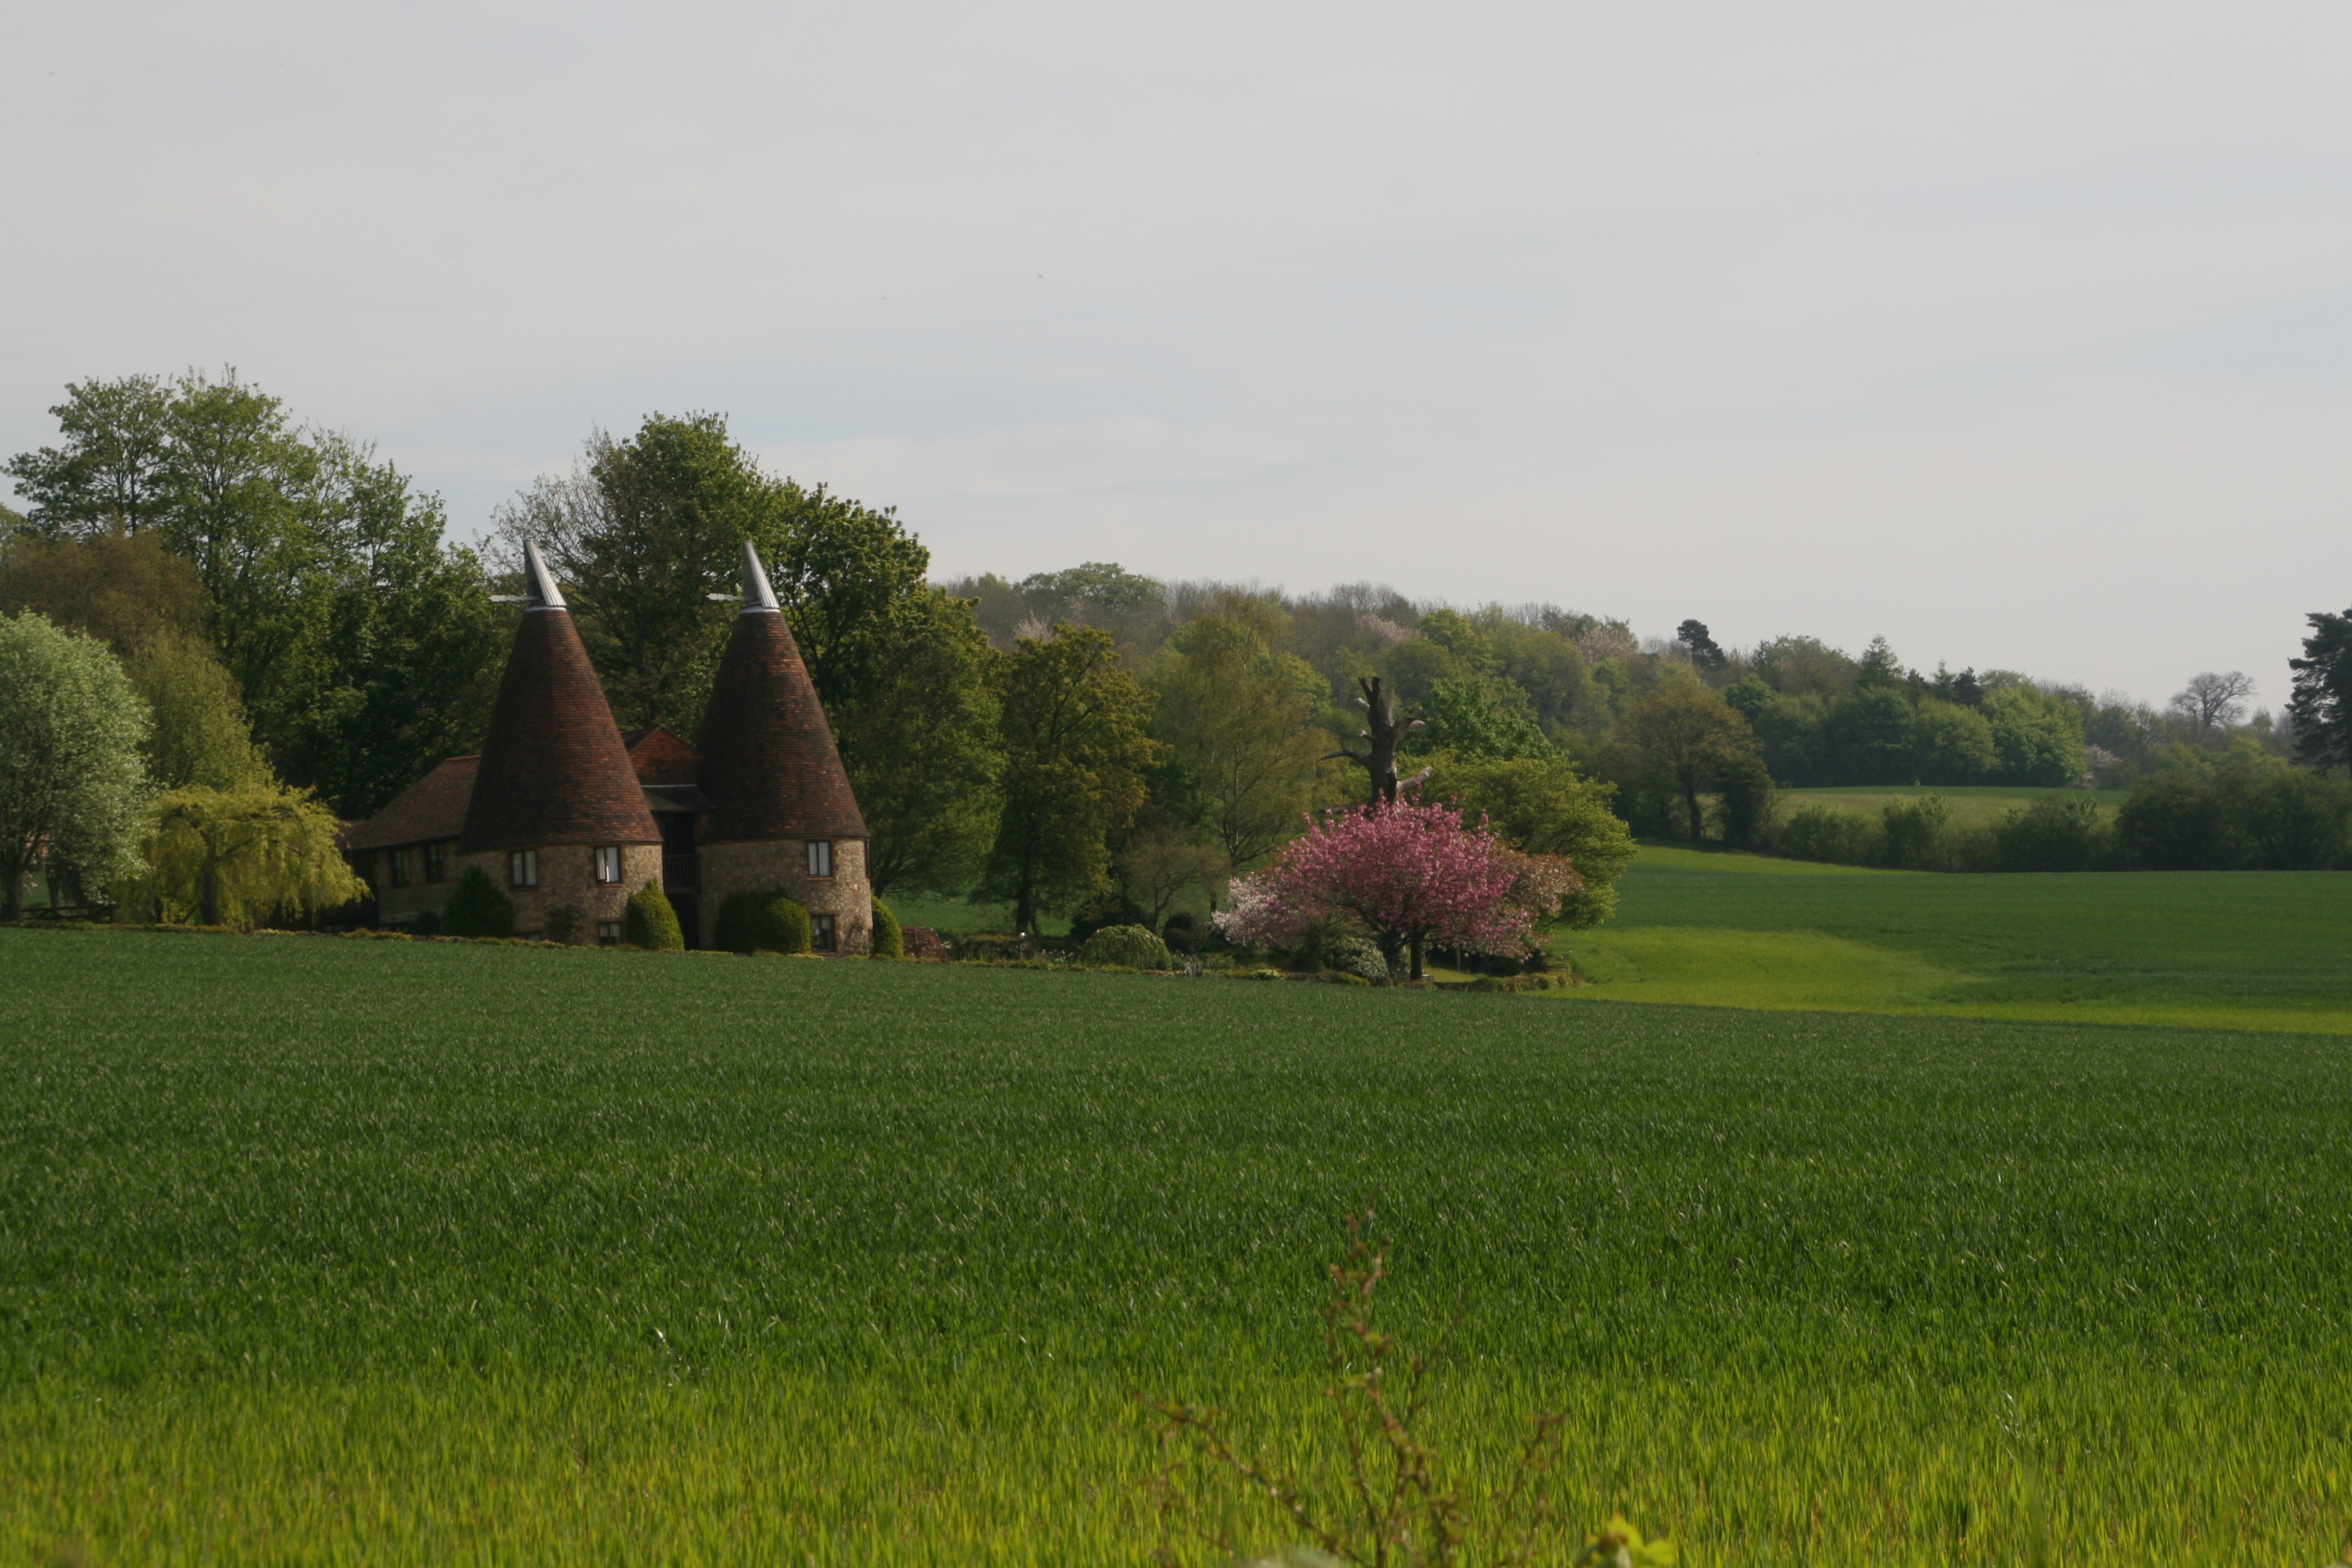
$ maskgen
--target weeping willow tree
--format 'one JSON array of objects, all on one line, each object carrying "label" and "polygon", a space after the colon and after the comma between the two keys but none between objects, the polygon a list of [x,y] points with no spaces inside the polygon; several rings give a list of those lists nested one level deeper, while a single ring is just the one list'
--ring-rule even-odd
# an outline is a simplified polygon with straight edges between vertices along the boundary
[{"label": "weeping willow tree", "polygon": [[195,919],[205,925],[247,925],[273,912],[307,913],[341,904],[364,895],[367,886],[353,873],[337,844],[337,820],[310,791],[260,780],[227,789],[191,787],[175,790],[158,798],[153,808],[153,831],[144,852],[150,870],[136,892],[166,921]]}]

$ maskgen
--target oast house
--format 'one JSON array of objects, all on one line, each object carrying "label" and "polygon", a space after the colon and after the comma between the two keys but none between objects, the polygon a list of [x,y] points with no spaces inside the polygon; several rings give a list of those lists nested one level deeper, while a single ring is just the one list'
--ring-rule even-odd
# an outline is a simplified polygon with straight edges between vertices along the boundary
[{"label": "oast house", "polygon": [[741,607],[717,672],[697,749],[663,728],[620,732],[558,589],[534,545],[526,543],[524,606],[479,756],[450,757],[346,838],[347,848],[374,890],[380,924],[396,927],[435,919],[467,869],[478,865],[514,900],[516,934],[608,944],[620,941],[626,900],[647,883],[659,882],[676,907],[690,947],[709,945],[722,903],[735,893],[784,892],[811,910],[818,951],[864,952],[870,944],[871,898],[865,858],[867,833],[821,705],[753,546],[744,544]]}]

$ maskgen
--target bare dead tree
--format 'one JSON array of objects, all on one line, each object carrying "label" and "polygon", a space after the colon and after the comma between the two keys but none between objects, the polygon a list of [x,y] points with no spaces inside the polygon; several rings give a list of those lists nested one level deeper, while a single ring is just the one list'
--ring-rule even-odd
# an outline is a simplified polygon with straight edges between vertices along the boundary
[{"label": "bare dead tree", "polygon": [[2254,695],[2255,682],[2243,672],[2218,673],[2208,671],[2194,676],[2184,690],[2172,697],[2170,706],[2189,720],[2200,733],[2221,730],[2238,721],[2244,711],[2245,700]]},{"label": "bare dead tree", "polygon": [[1394,692],[1385,689],[1379,677],[1359,678],[1357,683],[1363,694],[1356,701],[1366,710],[1368,728],[1359,733],[1368,743],[1363,751],[1343,748],[1328,754],[1326,760],[1347,759],[1367,769],[1377,800],[1393,805],[1400,790],[1395,760],[1400,741],[1413,730],[1423,727],[1424,720],[1415,717],[1401,724],[1396,712]]}]

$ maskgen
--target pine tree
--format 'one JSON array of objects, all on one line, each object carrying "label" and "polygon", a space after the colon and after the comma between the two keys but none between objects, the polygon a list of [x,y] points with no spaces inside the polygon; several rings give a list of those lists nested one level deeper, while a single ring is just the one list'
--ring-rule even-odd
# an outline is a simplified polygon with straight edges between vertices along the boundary
[{"label": "pine tree", "polygon": [[2288,661],[2295,673],[2292,696],[2286,707],[2295,727],[2296,758],[2319,769],[2341,768],[2352,771],[2352,608],[2340,615],[2315,613],[2307,618],[2313,632],[2304,640],[2304,657]]}]

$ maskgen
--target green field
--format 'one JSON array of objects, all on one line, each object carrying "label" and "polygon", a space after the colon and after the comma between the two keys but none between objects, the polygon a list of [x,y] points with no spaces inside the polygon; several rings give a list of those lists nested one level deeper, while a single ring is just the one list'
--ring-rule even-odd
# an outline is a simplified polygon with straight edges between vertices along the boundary
[{"label": "green field", "polygon": [[[1341,1213],[1371,1206],[1396,1245],[1400,1325],[1424,1341],[1456,1318],[1438,1425],[1467,1493],[1489,1486],[1516,1418],[1546,1405],[1571,1415],[1567,1487],[1590,1518],[1620,1504],[1706,1562],[2011,1562],[2047,1526],[2064,1562],[2324,1562],[2352,1530],[2352,1043],[2324,1035],[1754,1011],[1080,974],[380,942],[0,931],[7,1093],[0,1098],[0,1561],[36,1562],[75,1542],[90,1561],[1142,1562],[1155,1538],[1130,1390],[1223,1402],[1267,1443],[1299,1452],[1316,1408],[1312,1317]],[[1628,937],[1766,916],[1767,898],[1824,888],[1807,919],[1859,921],[1857,897],[1966,879],[1761,874],[1651,861],[1627,891]],[[2064,935],[1933,937],[1917,918],[1920,962],[2030,953]],[[2171,938],[2114,932],[2113,966],[2204,943],[2201,926]]]},{"label": "green field", "polygon": [[2328,873],[2113,873],[1967,875],[1878,871],[1649,844],[1625,883],[1619,919],[1596,932],[1572,934],[1560,943],[1594,985],[1573,997],[1739,1006],[2352,1033],[2352,876]]},{"label": "green field", "polygon": [[[1012,908],[1008,905],[981,904],[953,900],[895,899],[888,901],[905,925],[928,927],[944,933],[986,932],[1011,932],[1014,925]],[[1068,930],[1068,921],[1047,916],[1040,921],[1041,935],[1060,936]]]},{"label": "green field", "polygon": [[2004,813],[2052,793],[2064,793],[2069,798],[2088,797],[2111,812],[2127,798],[2128,790],[2064,790],[2011,786],[1955,786],[1891,785],[1791,789],[1779,791],[1783,813],[1806,805],[1828,805],[1875,816],[1892,801],[1932,796],[1943,798],[1949,803],[1954,823],[1965,827],[1990,824]]}]

